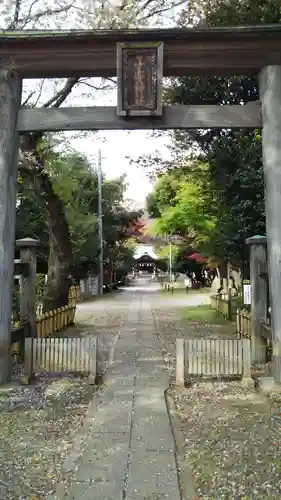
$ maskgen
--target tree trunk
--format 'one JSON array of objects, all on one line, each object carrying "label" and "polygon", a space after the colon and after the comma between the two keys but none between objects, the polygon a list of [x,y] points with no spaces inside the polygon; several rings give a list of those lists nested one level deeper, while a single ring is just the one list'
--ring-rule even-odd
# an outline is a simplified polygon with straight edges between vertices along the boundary
[{"label": "tree trunk", "polygon": [[227,279],[227,263],[228,262],[224,261],[220,263],[219,263],[218,267],[220,282],[220,286],[218,290],[218,293],[220,293],[223,291],[224,285],[224,280]]},{"label": "tree trunk", "polygon": [[70,271],[70,266],[68,258],[66,258],[60,248],[59,254],[56,249],[56,238],[52,230],[50,232],[50,247],[48,261],[48,267],[47,282],[45,288],[43,307],[43,312],[59,308],[68,304],[69,289],[70,287],[71,281],[69,277]]},{"label": "tree trunk", "polygon": [[43,312],[58,308],[68,304],[69,287],[71,283],[69,277],[72,265],[72,245],[68,225],[64,211],[63,203],[54,191],[51,181],[47,173],[42,171],[36,173],[34,177],[34,186],[39,196],[43,196],[46,204],[49,229],[50,245],[48,263],[48,272],[43,305]]}]

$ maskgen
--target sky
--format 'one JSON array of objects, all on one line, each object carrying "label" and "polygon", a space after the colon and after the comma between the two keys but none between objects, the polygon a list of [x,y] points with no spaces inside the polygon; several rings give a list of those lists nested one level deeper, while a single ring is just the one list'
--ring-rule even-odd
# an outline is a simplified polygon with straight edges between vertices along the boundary
[{"label": "sky", "polygon": [[[169,159],[170,155],[168,147],[170,143],[169,137],[165,133],[157,138],[152,136],[152,132],[146,130],[126,131],[119,130],[115,131],[87,132],[66,132],[62,134],[70,148],[86,155],[93,168],[97,166],[99,149],[101,150],[102,160],[102,171],[109,180],[125,174],[128,187],[126,196],[132,203],[132,207],[139,208],[144,208],[146,195],[151,191],[153,186],[143,168],[131,163],[130,159],[137,159],[143,155],[149,155],[158,151],[164,159]],[[88,84],[96,87],[101,85],[101,80],[96,78],[86,79],[87,84],[81,83],[75,86],[71,94],[64,103],[62,107],[73,106],[117,106],[117,92],[116,88],[109,90],[91,90]],[[65,80],[50,80],[44,80],[44,85],[41,89],[42,80],[24,80],[23,102],[32,91],[36,90],[36,94],[40,91],[40,98],[37,105],[41,105],[53,95],[55,90],[62,88]]]},{"label": "sky", "polygon": [[[130,159],[136,159],[144,155],[152,154],[159,151],[164,160],[170,158],[168,147],[170,143],[169,137],[164,133],[158,138],[152,136],[152,132],[146,130],[126,131],[118,130],[116,131],[106,131],[87,133],[85,138],[82,133],[79,137],[71,138],[71,144],[73,148],[86,155],[93,165],[97,164],[98,158],[98,152],[101,148],[102,162],[102,170],[106,177],[114,178],[126,173],[128,187],[126,195],[136,208],[144,208],[146,195],[152,190],[153,186],[147,175],[143,169],[130,161]],[[83,85],[74,89],[71,98],[71,106],[117,106],[117,88],[107,91],[99,91],[91,92],[87,87],[83,89]],[[100,79],[91,79],[91,82],[100,83]],[[71,137],[71,133],[65,135]]]},{"label": "sky", "polygon": [[162,153],[165,158],[168,154],[166,148],[168,142],[166,137],[157,139],[149,137],[149,132],[140,130],[127,133],[123,131],[109,131],[93,135],[92,143],[87,139],[78,139],[72,140],[72,147],[86,154],[93,164],[97,161],[99,147],[101,148],[102,160],[102,170],[106,177],[113,178],[125,173],[128,186],[126,196],[133,202],[136,207],[143,208],[146,195],[152,190],[152,185],[143,169],[135,164],[132,165],[128,157],[136,158],[145,154],[153,154],[156,149]]},{"label": "sky", "polygon": [[[164,159],[169,159],[169,139],[166,134],[158,138],[152,137],[149,131],[110,131],[99,133],[65,133],[64,135],[70,147],[86,155],[94,167],[97,162],[98,152],[101,148],[102,158],[102,169],[106,177],[113,178],[125,173],[127,177],[128,188],[126,197],[131,200],[136,207],[143,208],[146,196],[151,191],[152,186],[147,176],[143,170],[130,162],[129,158],[137,158],[142,155],[153,154],[157,149]],[[96,22],[95,6],[100,2],[92,0],[77,0],[71,12],[58,14],[37,19],[28,23],[24,29],[36,28],[45,29],[71,29],[92,28]],[[64,102],[63,106],[117,106],[117,92],[115,88],[109,91],[92,90],[90,85],[99,86],[100,80],[90,78],[86,82],[76,85],[68,99]],[[45,79],[42,85],[42,80],[24,80],[23,102],[32,91],[34,96],[31,100],[36,100],[36,106],[41,107],[57,91],[63,87],[64,81]],[[30,11],[34,14],[47,6],[49,11],[57,8],[57,0],[24,0],[22,4],[21,16]],[[174,16],[180,11],[181,6],[173,8],[158,19],[162,27],[174,26]],[[4,4],[9,15],[7,19],[5,14],[0,21],[0,28],[9,25],[13,11],[8,5],[14,5],[14,1],[4,0]],[[109,4],[117,6],[120,0],[108,0]],[[60,5],[67,5],[69,0],[61,0]],[[149,24],[153,27],[157,18],[153,18]],[[105,27],[107,23],[105,18]]]},{"label": "sky", "polygon": [[[128,186],[127,193],[128,199],[132,201],[134,206],[140,208],[144,208],[146,195],[151,191],[153,186],[144,169],[131,162],[130,159],[141,157],[143,155],[153,154],[158,150],[164,158],[169,158],[169,151],[166,147],[170,144],[166,134],[158,138],[153,137],[150,131],[145,130],[127,131],[118,130],[116,131],[105,131],[89,134],[85,137],[81,136],[71,140],[71,144],[73,148],[87,155],[93,165],[97,164],[99,148],[101,150],[102,162],[102,170],[106,177],[111,178],[117,177],[125,173]],[[112,106],[117,106],[117,89],[103,93],[94,99],[99,101],[90,104],[87,97],[87,105]],[[74,95],[71,102],[75,99]]]}]

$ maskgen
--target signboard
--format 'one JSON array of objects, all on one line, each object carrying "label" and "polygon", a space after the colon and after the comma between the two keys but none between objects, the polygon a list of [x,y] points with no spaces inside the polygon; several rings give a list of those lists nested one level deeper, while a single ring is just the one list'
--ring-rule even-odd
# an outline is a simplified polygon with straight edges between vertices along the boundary
[{"label": "signboard", "polygon": [[162,116],[162,89],[163,67],[163,43],[158,42],[154,43],[117,43],[117,75],[118,99],[117,112],[118,116]]},{"label": "signboard", "polygon": [[243,283],[243,299],[244,305],[251,305],[251,286],[250,281],[246,280],[244,280]]}]

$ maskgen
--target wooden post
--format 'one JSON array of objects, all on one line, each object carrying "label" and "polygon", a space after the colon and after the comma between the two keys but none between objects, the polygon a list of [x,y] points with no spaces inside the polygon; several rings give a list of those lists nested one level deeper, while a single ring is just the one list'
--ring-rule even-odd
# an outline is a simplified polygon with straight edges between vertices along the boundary
[{"label": "wooden post", "polygon": [[281,310],[280,306],[281,288],[281,226],[280,222],[281,206],[281,198],[280,194],[281,190],[281,64],[276,65],[271,65],[264,68],[260,73],[259,90],[261,100],[263,128],[262,137],[265,190],[267,239],[268,261],[268,270],[271,305],[272,340],[273,344],[273,375],[276,383],[281,384]]},{"label": "wooden post", "polygon": [[89,352],[90,362],[89,379],[89,383],[92,385],[96,384],[97,378],[99,376],[98,369],[99,371],[98,362],[98,336],[94,337],[90,337],[90,341],[89,339],[90,345]]},{"label": "wooden post", "polygon": [[261,329],[260,327],[261,321],[265,321],[267,314],[267,287],[266,282],[260,275],[261,269],[266,263],[266,247],[267,239],[263,236],[257,235],[246,239],[246,244],[250,246],[250,271],[251,293],[251,311],[252,333],[251,341],[252,361],[255,362],[266,362],[266,342],[261,336]]},{"label": "wooden post", "polygon": [[227,265],[227,284],[228,300],[227,320],[232,321],[232,289],[230,277],[230,262],[228,262]]},{"label": "wooden post", "polygon": [[25,341],[24,352],[24,374],[23,381],[22,381],[24,385],[28,385],[31,381],[33,373],[33,339],[28,337]]},{"label": "wooden post", "polygon": [[184,386],[184,369],[185,365],[184,352],[184,339],[180,338],[176,339],[176,385],[179,386]]},{"label": "wooden post", "polygon": [[242,342],[243,361],[243,376],[246,380],[251,378],[251,351],[250,340],[248,339],[244,339],[240,341]]},{"label": "wooden post", "polygon": [[9,349],[11,337],[12,309],[12,296],[14,261],[15,220],[16,200],[17,172],[17,163],[19,144],[19,135],[16,131],[18,112],[20,107],[22,86],[20,77],[16,74],[12,73],[0,66],[0,383],[4,383],[10,378],[10,362]]},{"label": "wooden post", "polygon": [[24,238],[16,241],[16,245],[20,250],[20,259],[22,263],[28,264],[29,268],[29,271],[27,275],[21,275],[20,282],[20,320],[21,324],[28,323],[29,327],[29,336],[35,338],[37,337],[36,322],[36,248],[39,244],[39,241],[31,238]]},{"label": "wooden post", "polygon": [[241,339],[242,345],[243,369],[243,371],[242,384],[249,389],[254,389],[255,387],[255,383],[251,375],[251,349],[250,340],[248,339],[243,339],[242,341]]}]

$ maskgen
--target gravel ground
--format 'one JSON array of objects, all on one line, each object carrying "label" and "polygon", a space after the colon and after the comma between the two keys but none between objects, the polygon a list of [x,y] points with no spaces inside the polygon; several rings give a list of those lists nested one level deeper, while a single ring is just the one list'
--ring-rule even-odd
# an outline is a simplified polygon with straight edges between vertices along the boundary
[{"label": "gravel ground", "polygon": [[[56,483],[66,479],[62,475],[62,465],[72,446],[76,435],[80,428],[89,403],[97,387],[89,386],[86,379],[74,377],[69,374],[36,374],[36,383],[31,386],[25,387],[16,382],[22,375],[23,366],[15,365],[13,372],[14,381],[10,384],[0,388],[0,500],[43,500],[54,491]],[[124,313],[97,310],[91,317],[82,322],[81,313],[79,319],[80,323],[65,333],[70,336],[93,334],[98,334],[100,342],[100,364],[105,366],[109,356],[110,348],[115,343]]]},{"label": "gravel ground", "polygon": [[[52,490],[60,475],[60,468],[71,446],[76,432],[79,428],[93,394],[94,388],[88,385],[86,381],[81,378],[75,378],[70,375],[48,374],[37,374],[37,380],[34,385],[25,387],[15,383],[0,389],[0,499],[44,499]],[[21,375],[21,368],[17,366],[17,375]]]},{"label": "gravel ground", "polygon": [[176,349],[176,338],[199,338],[203,337],[222,338],[230,338],[234,336],[234,327],[231,325],[226,333],[225,327],[221,325],[213,325],[211,326],[196,322],[187,322],[181,319],[182,312],[182,308],[170,307],[166,305],[165,310],[158,308],[153,309],[153,313],[157,326],[158,334],[167,367],[170,373],[172,380],[174,380],[176,357],[175,359]]},{"label": "gravel ground", "polygon": [[114,348],[123,319],[125,312],[121,313],[117,311],[110,311],[108,307],[105,311],[96,311],[95,315],[82,321],[81,320],[72,328],[68,329],[67,336],[72,336],[98,335],[98,363],[99,371],[101,372],[105,371],[108,363],[112,358]]},{"label": "gravel ground", "polygon": [[[281,400],[276,397],[271,400],[256,392],[245,388],[238,382],[225,382],[219,381],[215,383],[207,382],[199,382],[186,389],[179,390],[172,386],[170,391],[178,410],[181,423],[182,441],[184,445],[185,458],[192,470],[197,487],[197,496],[193,499],[216,500],[264,500],[281,498]],[[197,337],[228,337],[234,334],[233,330],[226,332],[223,326],[206,326],[201,323],[181,321],[181,309],[174,308],[154,309],[154,315],[158,328],[158,333],[167,366],[171,375],[171,383],[174,379],[175,365],[175,338],[180,337],[186,338]],[[270,372],[270,363],[265,366],[256,365],[255,370],[260,374]]]},{"label": "gravel ground", "polygon": [[185,458],[191,467],[197,485],[198,499],[219,500],[223,499],[248,500],[275,500],[281,497],[281,440],[280,435],[281,421],[280,400],[270,401],[261,395],[242,387],[239,382],[228,383],[218,382],[216,383],[201,383],[180,391],[173,389],[172,394],[176,403],[181,419],[181,424],[185,453]]}]

